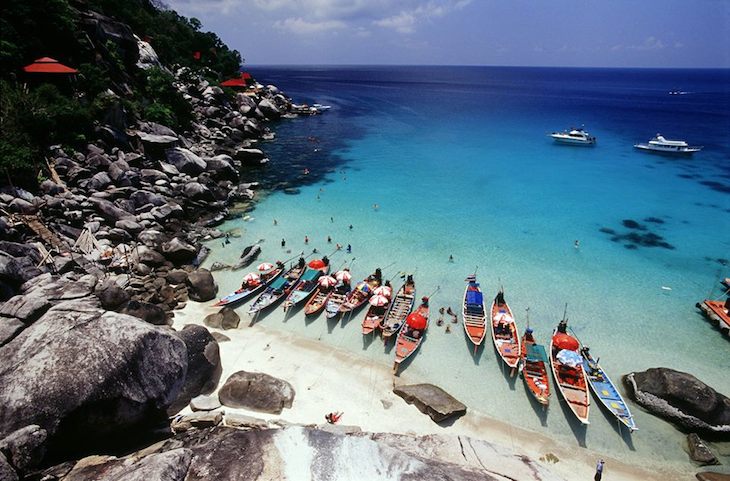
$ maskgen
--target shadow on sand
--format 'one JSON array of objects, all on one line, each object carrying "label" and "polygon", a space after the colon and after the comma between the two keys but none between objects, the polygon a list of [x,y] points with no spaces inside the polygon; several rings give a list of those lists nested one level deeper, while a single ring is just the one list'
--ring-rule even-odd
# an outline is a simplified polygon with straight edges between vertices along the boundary
[{"label": "shadow on sand", "polygon": [[[536,400],[530,391],[526,383],[523,381],[522,383],[524,387],[525,392],[529,399],[530,404],[538,417],[542,426],[547,427],[548,406],[544,406]],[[555,402],[556,396],[553,394],[548,398]]]},{"label": "shadow on sand", "polygon": [[635,451],[633,440],[630,430],[603,406],[600,401],[595,401],[592,406],[596,409],[601,411],[607,421],[619,435],[631,451]]},{"label": "shadow on sand", "polygon": [[[516,369],[513,369],[506,365],[506,364],[495,350],[495,354],[496,361],[501,372],[503,376],[507,382],[510,390],[514,391],[516,389],[515,386],[518,375]],[[515,371],[513,376],[512,371]]]},{"label": "shadow on sand", "polygon": [[578,420],[566,401],[558,395],[554,397],[559,403],[573,434],[581,447],[587,447],[586,441],[587,429],[588,426],[582,423]]},{"label": "shadow on sand", "polygon": [[[412,353],[409,357],[404,360],[397,366],[397,370],[394,373],[395,376],[399,376],[400,373],[407,368],[420,353],[420,350],[423,344],[427,341],[428,335],[428,330],[426,330],[422,339],[421,343],[418,347],[416,351]],[[395,342],[393,342],[392,345],[395,346]]]},{"label": "shadow on sand", "polygon": [[478,346],[474,346],[470,339],[464,330],[464,338],[466,342],[468,348],[470,349],[470,353],[472,357],[473,361],[475,365],[479,365],[480,358],[482,353],[484,349],[484,345],[483,343]]}]

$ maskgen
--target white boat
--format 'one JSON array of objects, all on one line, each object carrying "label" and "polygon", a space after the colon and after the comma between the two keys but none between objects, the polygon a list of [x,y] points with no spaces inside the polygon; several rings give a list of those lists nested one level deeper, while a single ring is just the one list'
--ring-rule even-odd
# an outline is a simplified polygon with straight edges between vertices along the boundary
[{"label": "white boat", "polygon": [[699,151],[704,147],[700,146],[690,146],[686,141],[680,140],[669,140],[665,138],[660,134],[658,134],[647,143],[635,144],[633,147],[644,150],[664,153],[685,154],[691,154]]},{"label": "white boat", "polygon": [[322,111],[330,110],[332,106],[320,104],[318,103],[314,103],[312,106],[317,109],[317,110]]},{"label": "white boat", "polygon": [[550,135],[556,142],[564,144],[577,145],[592,145],[596,143],[596,138],[582,128],[572,128],[570,131],[554,132]]}]

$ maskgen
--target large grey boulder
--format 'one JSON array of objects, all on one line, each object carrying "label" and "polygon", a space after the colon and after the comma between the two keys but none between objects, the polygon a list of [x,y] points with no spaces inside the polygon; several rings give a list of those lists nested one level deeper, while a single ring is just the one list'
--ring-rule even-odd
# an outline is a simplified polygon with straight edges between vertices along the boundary
[{"label": "large grey boulder", "polygon": [[49,309],[51,305],[51,301],[46,296],[28,294],[30,295],[17,295],[5,302],[0,304],[0,316],[16,318],[27,324],[29,324],[33,322]]},{"label": "large grey boulder", "polygon": [[272,102],[266,98],[264,98],[258,103],[258,108],[264,115],[267,119],[271,120],[275,120],[281,118],[281,113],[277,106]]},{"label": "large grey boulder", "polygon": [[75,450],[96,449],[133,432],[137,437],[146,429],[166,419],[165,410],[177,396],[183,384],[187,366],[187,352],[184,342],[170,333],[126,315],[104,311],[94,297],[60,302],[9,343],[0,348],[0,438],[30,424],[37,424],[49,434],[49,448],[57,454]]},{"label": "large grey boulder", "polygon": [[233,165],[233,162],[230,156],[222,154],[205,160],[207,165],[206,170],[211,173],[212,177],[217,180],[225,180],[236,181],[240,178],[238,172]]},{"label": "large grey boulder", "polygon": [[187,149],[176,147],[165,151],[166,158],[168,163],[173,165],[181,172],[192,176],[196,176],[206,170],[206,164],[204,160],[189,150]]},{"label": "large grey boulder", "polygon": [[26,327],[26,324],[19,320],[14,318],[8,318],[0,317],[0,346],[2,346],[9,342]]},{"label": "large grey boulder", "polygon": [[112,183],[110,176],[105,172],[99,172],[92,176],[87,184],[87,188],[94,191],[102,191]]},{"label": "large grey boulder", "polygon": [[140,262],[154,267],[163,264],[165,260],[164,256],[158,252],[146,246],[138,246],[134,251],[136,255]]},{"label": "large grey boulder", "polygon": [[116,282],[109,280],[97,286],[95,293],[99,299],[102,307],[107,310],[115,310],[130,300],[130,295],[120,286]]},{"label": "large grey boulder", "polygon": [[47,432],[38,425],[30,425],[12,432],[4,438],[0,440],[0,452],[4,453],[8,460],[17,471],[25,472],[30,468],[39,464],[42,460],[45,454],[46,448]]},{"label": "large grey boulder", "polygon": [[711,465],[718,464],[718,460],[707,445],[704,443],[696,433],[690,433],[687,438],[689,453],[691,459],[700,465]]},{"label": "large grey boulder", "polygon": [[161,223],[164,223],[172,219],[181,219],[184,215],[184,211],[182,207],[178,204],[173,202],[169,202],[163,205],[154,208],[149,212],[154,216],[155,220]]},{"label": "large grey boulder", "polygon": [[702,433],[730,433],[730,399],[699,380],[693,375],[667,368],[652,368],[642,372],[634,372],[624,376],[624,382],[632,398],[648,410],[686,429]]},{"label": "large grey boulder", "polygon": [[263,151],[259,149],[245,148],[241,148],[235,151],[234,157],[239,160],[245,164],[262,164],[268,162],[266,156]]},{"label": "large grey boulder", "polygon": [[4,455],[0,451],[0,481],[18,481],[19,477],[17,473],[8,462]]},{"label": "large grey boulder", "polygon": [[161,326],[168,323],[164,309],[157,305],[146,302],[134,300],[130,300],[124,307],[121,312],[128,315],[133,316],[150,324]]},{"label": "large grey boulder", "polygon": [[212,274],[208,271],[204,269],[199,269],[188,274],[186,281],[189,296],[192,301],[203,302],[214,299],[218,291],[218,287],[213,278]]},{"label": "large grey boulder", "polygon": [[132,214],[118,207],[108,200],[96,197],[89,197],[88,200],[94,207],[99,214],[105,219],[113,223],[126,218],[133,217]]},{"label": "large grey boulder", "polygon": [[242,408],[269,413],[280,414],[284,408],[291,408],[295,394],[293,387],[286,381],[277,378],[264,373],[259,373],[239,371],[230,376],[218,392],[220,402],[225,406],[237,408]]},{"label": "large grey boulder", "polygon": [[190,199],[203,202],[209,202],[215,200],[213,193],[204,185],[198,182],[187,182],[183,188],[183,192],[184,196]]},{"label": "large grey boulder", "polygon": [[730,474],[726,474],[715,472],[710,472],[704,471],[706,472],[699,472],[695,475],[698,481],[730,481]]},{"label": "large grey boulder", "polygon": [[186,477],[192,458],[192,450],[179,448],[160,453],[147,454],[143,452],[134,454],[123,458],[117,458],[110,456],[92,456],[82,459],[75,464],[73,468],[63,480],[68,481],[150,481],[154,480],[165,481],[183,481]]},{"label": "large grey boulder", "polygon": [[218,312],[210,314],[204,318],[203,322],[208,327],[220,329],[233,329],[237,328],[240,322],[240,318],[234,309],[227,307],[222,307]]},{"label": "large grey boulder", "polygon": [[215,390],[221,377],[222,369],[218,343],[206,328],[198,325],[186,325],[183,329],[175,334],[185,343],[187,350],[187,363],[188,367],[184,384],[179,396],[169,409],[171,413],[177,412],[187,406],[191,399],[202,394],[209,394]]},{"label": "large grey boulder", "polygon": [[454,416],[463,416],[466,412],[466,406],[439,387],[429,384],[417,384],[394,387],[393,392],[404,399],[409,404],[413,404],[422,412],[428,415],[433,421],[438,423]]},{"label": "large grey boulder", "polygon": [[162,253],[167,259],[176,264],[188,263],[194,259],[197,253],[197,248],[189,243],[183,241],[177,237],[174,237],[171,241],[167,242],[162,245]]}]

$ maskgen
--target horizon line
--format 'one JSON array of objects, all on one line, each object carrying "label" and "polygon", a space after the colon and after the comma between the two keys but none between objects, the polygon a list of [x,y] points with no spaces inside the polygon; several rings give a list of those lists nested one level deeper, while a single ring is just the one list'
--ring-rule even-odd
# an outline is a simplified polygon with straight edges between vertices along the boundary
[{"label": "horizon line", "polygon": [[625,66],[579,66],[561,65],[557,66],[551,65],[502,65],[480,64],[411,64],[405,63],[401,64],[395,63],[372,64],[362,63],[334,63],[330,64],[296,63],[248,63],[244,62],[241,66],[256,67],[477,67],[500,68],[534,68],[557,69],[593,69],[616,70],[726,70],[730,71],[730,66],[688,67],[647,67]]}]

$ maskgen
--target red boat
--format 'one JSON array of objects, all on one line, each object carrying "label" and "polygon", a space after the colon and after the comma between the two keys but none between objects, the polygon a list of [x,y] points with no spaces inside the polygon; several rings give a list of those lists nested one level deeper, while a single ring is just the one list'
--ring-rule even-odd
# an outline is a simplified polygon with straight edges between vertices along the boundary
[{"label": "red boat", "polygon": [[494,346],[502,360],[512,369],[512,373],[514,373],[518,365],[521,355],[520,339],[518,333],[515,321],[510,308],[504,298],[504,291],[500,290],[494,300],[491,307],[491,330]]},{"label": "red boat", "polygon": [[396,341],[395,352],[395,360],[393,368],[394,373],[396,373],[401,362],[405,361],[409,357],[417,350],[421,343],[424,335],[428,327],[429,315],[428,297],[424,297],[420,306],[413,312],[407,316],[405,324],[400,330]]}]

